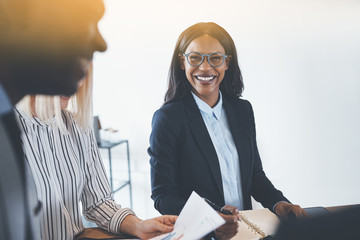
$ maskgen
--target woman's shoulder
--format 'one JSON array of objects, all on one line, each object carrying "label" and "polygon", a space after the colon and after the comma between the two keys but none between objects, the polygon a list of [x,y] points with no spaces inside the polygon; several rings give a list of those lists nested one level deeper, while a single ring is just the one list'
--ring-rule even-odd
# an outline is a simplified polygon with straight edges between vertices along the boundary
[{"label": "woman's shoulder", "polygon": [[171,126],[173,127],[178,126],[183,124],[185,119],[185,107],[183,101],[179,100],[175,101],[173,101],[166,104],[162,106],[157,110],[155,112],[153,115],[152,121],[152,125],[153,127],[158,126]]},{"label": "woman's shoulder", "polygon": [[24,128],[26,126],[35,126],[44,127],[48,127],[51,122],[52,121],[46,122],[45,122],[36,117],[31,115],[31,114],[24,110],[20,108],[15,107],[14,110],[17,122],[18,122],[20,127]]},{"label": "woman's shoulder", "polygon": [[70,111],[66,110],[62,110],[62,117],[65,125],[68,131],[75,130],[81,133],[86,133],[86,134],[91,131],[92,128],[90,127],[81,127],[78,122],[76,118],[75,114]]},{"label": "woman's shoulder", "polygon": [[14,107],[14,112],[16,117],[19,118],[27,118],[29,117],[27,113],[20,108]]},{"label": "woman's shoulder", "polygon": [[14,107],[15,118],[20,128],[24,129],[26,125],[27,126],[33,125],[33,121],[29,115],[27,113],[21,109]]},{"label": "woman's shoulder", "polygon": [[182,100],[175,100],[177,101],[172,101],[161,106],[156,112],[161,112],[168,115],[181,115],[184,109],[184,101]]},{"label": "woman's shoulder", "polygon": [[236,105],[237,107],[246,108],[246,109],[251,108],[251,104],[249,100],[242,98],[235,98],[224,95],[225,101],[229,102]]}]

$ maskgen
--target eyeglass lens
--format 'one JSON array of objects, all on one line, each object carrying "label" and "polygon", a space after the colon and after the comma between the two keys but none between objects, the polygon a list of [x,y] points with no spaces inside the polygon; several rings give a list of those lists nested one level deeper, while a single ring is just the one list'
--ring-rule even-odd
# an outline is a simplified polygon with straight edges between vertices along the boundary
[{"label": "eyeglass lens", "polygon": [[[222,64],[224,60],[224,56],[219,53],[213,53],[208,56],[207,55],[207,59],[212,66],[216,67],[222,65]],[[197,66],[201,64],[203,60],[203,56],[198,53],[193,52],[188,55],[188,60],[191,65]]]}]

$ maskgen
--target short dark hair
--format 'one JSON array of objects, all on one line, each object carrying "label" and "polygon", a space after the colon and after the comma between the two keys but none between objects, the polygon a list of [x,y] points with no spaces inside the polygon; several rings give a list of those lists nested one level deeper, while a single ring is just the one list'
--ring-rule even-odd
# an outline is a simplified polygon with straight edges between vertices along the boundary
[{"label": "short dark hair", "polygon": [[220,85],[220,89],[222,93],[233,98],[238,98],[241,96],[244,87],[241,72],[238,64],[236,48],[233,40],[229,34],[220,26],[212,22],[202,22],[191,26],[181,33],[176,44],[171,63],[168,76],[168,88],[166,94],[165,93],[164,105],[172,101],[183,99],[191,89],[191,86],[186,77],[185,71],[181,69],[181,64],[179,54],[183,54],[191,42],[195,39],[204,35],[209,35],[218,40],[225,50],[225,54],[232,56],[227,70],[223,80]]}]

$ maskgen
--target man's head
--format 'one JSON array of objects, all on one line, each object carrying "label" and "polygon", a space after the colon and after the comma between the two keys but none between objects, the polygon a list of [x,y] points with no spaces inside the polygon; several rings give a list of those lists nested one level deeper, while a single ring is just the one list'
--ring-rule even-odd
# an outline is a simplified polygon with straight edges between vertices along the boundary
[{"label": "man's head", "polygon": [[30,94],[70,95],[76,92],[78,82],[85,75],[79,58],[92,58],[95,51],[106,51],[106,44],[99,32],[97,25],[104,12],[104,6],[102,0],[0,0],[0,70],[6,73],[4,84],[21,95]]}]

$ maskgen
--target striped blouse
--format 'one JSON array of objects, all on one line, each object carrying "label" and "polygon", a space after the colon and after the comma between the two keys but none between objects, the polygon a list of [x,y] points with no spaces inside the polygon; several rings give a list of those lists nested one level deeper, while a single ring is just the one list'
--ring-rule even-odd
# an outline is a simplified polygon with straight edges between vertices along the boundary
[{"label": "striped blouse", "polygon": [[42,202],[41,231],[42,239],[69,240],[84,229],[81,218],[79,204],[81,200],[84,217],[88,220],[94,222],[101,228],[114,233],[119,233],[120,225],[123,219],[130,214],[136,215],[129,209],[123,208],[114,201],[94,136],[92,130],[83,131],[75,122],[69,112],[63,110],[63,117],[68,133],[64,134],[52,126],[55,121],[49,124],[44,123],[36,117],[28,116],[24,111],[16,110],[22,133],[22,138],[25,157],[29,164],[35,181],[38,198]]}]

